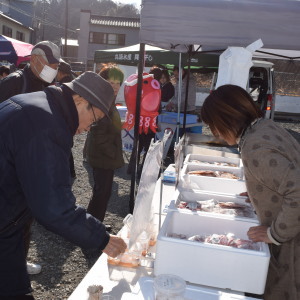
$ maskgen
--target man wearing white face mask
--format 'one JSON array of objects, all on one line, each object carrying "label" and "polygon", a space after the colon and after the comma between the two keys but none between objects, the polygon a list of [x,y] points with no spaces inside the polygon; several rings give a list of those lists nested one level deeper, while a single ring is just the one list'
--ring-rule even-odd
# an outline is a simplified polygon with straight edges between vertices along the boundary
[{"label": "man wearing white face mask", "polygon": [[53,82],[57,74],[60,56],[60,51],[58,46],[53,43],[49,41],[42,41],[34,46],[31,52],[30,64],[27,65],[23,70],[19,70],[12,73],[0,82],[0,103],[9,98],[15,95],[20,94],[41,91],[45,89],[49,84]]}]

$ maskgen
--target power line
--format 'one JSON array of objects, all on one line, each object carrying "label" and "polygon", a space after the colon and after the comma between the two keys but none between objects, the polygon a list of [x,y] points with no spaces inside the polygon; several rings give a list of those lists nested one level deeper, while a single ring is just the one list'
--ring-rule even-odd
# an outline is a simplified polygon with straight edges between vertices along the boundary
[{"label": "power line", "polygon": [[[61,25],[55,23],[49,20],[45,20],[39,17],[37,17],[24,11],[21,9],[13,6],[13,5],[6,3],[0,1],[0,5],[1,4],[18,12],[22,14],[32,18],[38,21],[44,25],[45,25],[57,28],[63,30],[64,30],[64,27]],[[76,33],[76,31],[68,28],[67,30],[70,32],[75,33]]]}]

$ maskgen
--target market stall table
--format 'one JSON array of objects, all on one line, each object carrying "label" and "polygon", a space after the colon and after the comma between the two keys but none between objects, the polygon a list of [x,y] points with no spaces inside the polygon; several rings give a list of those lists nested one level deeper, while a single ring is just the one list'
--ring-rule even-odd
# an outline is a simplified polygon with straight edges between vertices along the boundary
[{"label": "market stall table", "polygon": [[[134,268],[126,268],[107,264],[107,255],[103,253],[68,299],[71,300],[79,300],[88,299],[88,294],[87,290],[88,286],[96,284],[98,285],[102,285],[104,289],[104,295],[108,294],[114,296],[116,300],[120,300],[122,298],[122,294],[126,292],[131,292],[139,279],[146,276],[153,276],[153,268],[142,267]],[[162,210],[164,210],[166,205],[170,203],[173,198],[175,190],[175,184],[163,183],[163,196]],[[155,202],[154,211],[158,219],[160,193],[161,185],[161,180],[159,179],[156,184],[154,195]],[[154,247],[153,251],[155,251]]]}]

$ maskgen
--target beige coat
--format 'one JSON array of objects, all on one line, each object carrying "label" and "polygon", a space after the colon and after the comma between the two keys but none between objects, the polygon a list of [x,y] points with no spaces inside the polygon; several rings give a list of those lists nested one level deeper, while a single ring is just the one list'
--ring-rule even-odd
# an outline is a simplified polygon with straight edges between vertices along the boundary
[{"label": "beige coat", "polygon": [[272,121],[261,119],[255,124],[247,129],[240,142],[241,155],[244,165],[246,183],[249,196],[262,225],[271,226],[271,234],[281,245],[270,244],[271,257],[267,282],[264,299],[267,300],[300,300],[300,146],[296,140],[285,130]]}]

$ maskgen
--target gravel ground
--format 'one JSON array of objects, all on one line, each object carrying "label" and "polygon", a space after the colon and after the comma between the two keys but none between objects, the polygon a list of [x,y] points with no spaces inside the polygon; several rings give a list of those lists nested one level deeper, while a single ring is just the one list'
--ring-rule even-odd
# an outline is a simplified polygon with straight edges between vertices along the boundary
[{"label": "gravel ground", "polygon": [[[33,228],[31,245],[29,255],[29,260],[41,264],[43,268],[40,274],[31,276],[32,284],[34,291],[33,295],[36,299],[47,300],[52,300],[67,299],[83,278],[98,258],[100,254],[93,252],[84,250],[68,242],[62,238],[46,230],[38,224],[34,224]],[[126,174],[127,163],[122,169],[116,171],[112,194],[105,220],[106,224],[112,225],[112,233],[117,233],[122,226],[122,221],[129,211],[130,176]],[[91,194],[90,180],[87,165],[82,160],[82,151],[86,135],[83,134],[75,137],[73,152],[77,177],[73,185],[73,191],[77,200],[77,204],[87,207]],[[286,122],[280,121],[279,124],[285,128],[300,142],[300,122]],[[204,127],[204,134],[210,134],[209,129]],[[128,162],[126,155],[124,160]]]}]

